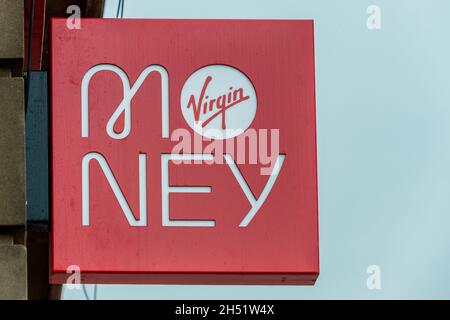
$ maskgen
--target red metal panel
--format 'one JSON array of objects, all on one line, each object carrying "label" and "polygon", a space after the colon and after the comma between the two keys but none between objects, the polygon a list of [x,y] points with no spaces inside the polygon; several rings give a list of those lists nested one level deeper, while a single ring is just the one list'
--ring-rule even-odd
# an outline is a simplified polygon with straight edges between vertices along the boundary
[{"label": "red metal panel", "polygon": [[[313,22],[302,20],[195,20],[84,19],[80,30],[67,30],[64,19],[53,19],[52,24],[52,199],[53,208],[52,283],[62,283],[67,277],[67,268],[72,265],[80,266],[83,282],[112,283],[313,284],[319,274],[316,157]],[[83,78],[93,66],[110,64],[121,68],[129,79],[131,88],[148,65],[160,65],[167,71],[169,90],[169,134],[180,128],[193,133],[181,112],[185,106],[180,96],[187,79],[196,71],[208,65],[229,66],[241,71],[251,81],[257,96],[256,114],[248,130],[279,129],[279,153],[285,157],[273,187],[258,212],[246,227],[238,226],[252,207],[228,164],[169,164],[170,186],[211,186],[211,193],[170,193],[170,219],[197,220],[215,220],[215,227],[192,227],[164,226],[162,222],[162,154],[170,154],[177,142],[162,137],[161,78],[157,73],[150,73],[131,101],[131,131],[124,139],[113,139],[106,131],[107,122],[123,98],[123,86],[118,75],[110,71],[96,72],[89,84],[88,137],[82,137],[81,87]],[[107,162],[135,218],[140,216],[139,177],[138,154],[146,154],[147,222],[146,226],[130,226],[98,162],[92,161],[90,165],[90,225],[82,225],[82,158],[93,152],[101,154]],[[262,159],[255,164],[237,164],[239,170],[255,197],[259,197],[271,175],[261,175]],[[125,124],[123,113],[114,129],[119,132]],[[212,142],[202,141],[200,153]],[[230,87],[238,79],[230,77]],[[224,141],[238,141],[236,137]]]},{"label": "red metal panel", "polygon": [[[38,71],[36,70],[41,70],[42,58],[43,43],[45,22],[45,14],[46,0],[35,0],[34,15],[33,29],[32,36],[32,49],[31,66],[31,70]],[[24,65],[23,69],[27,71],[28,65],[28,51],[29,39],[30,17],[31,0],[25,0],[25,17],[24,48],[25,54]]]}]

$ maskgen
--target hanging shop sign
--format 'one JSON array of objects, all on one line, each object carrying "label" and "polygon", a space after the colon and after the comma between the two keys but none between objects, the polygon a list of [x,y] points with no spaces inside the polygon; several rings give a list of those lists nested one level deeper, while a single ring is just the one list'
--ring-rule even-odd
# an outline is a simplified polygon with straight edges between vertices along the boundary
[{"label": "hanging shop sign", "polygon": [[68,29],[65,19],[53,19],[51,39],[51,96],[52,245],[51,278],[52,283],[64,283],[79,271],[83,283],[260,284],[314,284],[319,273],[318,256],[318,230],[313,21],[300,20],[189,20],[91,19],[81,20],[81,29]]}]

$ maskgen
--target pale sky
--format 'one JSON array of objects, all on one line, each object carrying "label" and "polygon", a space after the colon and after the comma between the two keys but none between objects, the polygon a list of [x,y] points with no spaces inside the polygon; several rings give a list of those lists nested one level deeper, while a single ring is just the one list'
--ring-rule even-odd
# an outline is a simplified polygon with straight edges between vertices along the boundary
[{"label": "pale sky", "polygon": [[[233,0],[221,1],[199,0],[125,0],[124,18],[219,18],[314,19],[315,27],[320,245],[321,273],[314,287],[290,286],[253,287],[249,286],[195,286],[99,285],[97,299],[377,299],[401,298],[432,299],[450,298],[450,146],[450,84],[448,77],[450,70],[449,18],[450,2],[446,0],[345,0],[339,1],[317,0]],[[366,285],[367,267],[378,265],[381,271],[381,290],[369,290]],[[381,30],[367,29],[367,8],[374,3],[381,9]],[[118,0],[107,0],[104,17],[115,17]],[[64,289],[63,299],[84,299],[83,291]],[[92,295],[92,286],[88,285],[87,290]]]}]

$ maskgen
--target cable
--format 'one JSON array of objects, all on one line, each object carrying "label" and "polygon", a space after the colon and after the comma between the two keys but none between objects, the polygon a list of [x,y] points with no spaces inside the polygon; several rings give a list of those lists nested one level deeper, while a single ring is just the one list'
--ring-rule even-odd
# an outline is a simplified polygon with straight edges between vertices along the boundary
[{"label": "cable", "polygon": [[119,0],[118,3],[118,5],[116,13],[116,18],[120,17],[119,16],[120,9],[122,0]]},{"label": "cable", "polygon": [[124,10],[124,4],[125,0],[119,0],[117,9],[116,14],[116,18],[123,18]]},{"label": "cable", "polygon": [[87,292],[86,287],[86,285],[84,284],[82,284],[82,289],[85,296],[86,301],[87,300],[91,300],[90,299]]},{"label": "cable", "polygon": [[119,14],[122,12],[123,0],[119,0],[117,9],[116,14],[116,18],[119,18]]},{"label": "cable", "polygon": [[97,292],[98,286],[96,283],[94,286],[94,293],[93,300],[97,300]]},{"label": "cable", "polygon": [[[82,284],[82,289],[86,300],[91,300],[89,296],[87,291],[86,286],[85,284]],[[94,283],[93,296],[92,300],[97,300],[97,286],[99,285],[95,284]]]},{"label": "cable", "polygon": [[118,3],[118,5],[116,13],[116,18],[118,18],[121,4],[121,0],[119,0]]}]

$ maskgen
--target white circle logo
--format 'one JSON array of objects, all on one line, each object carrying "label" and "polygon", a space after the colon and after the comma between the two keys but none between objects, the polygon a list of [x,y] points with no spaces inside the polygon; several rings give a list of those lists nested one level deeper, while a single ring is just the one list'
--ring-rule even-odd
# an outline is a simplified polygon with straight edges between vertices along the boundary
[{"label": "white circle logo", "polygon": [[256,114],[257,104],[257,99],[255,90],[250,80],[240,71],[232,67],[224,65],[211,65],[202,68],[194,72],[187,80],[182,88],[181,97],[181,107],[184,118],[188,124],[194,131],[203,136],[212,139],[226,139],[234,137],[244,132],[251,124]]}]

